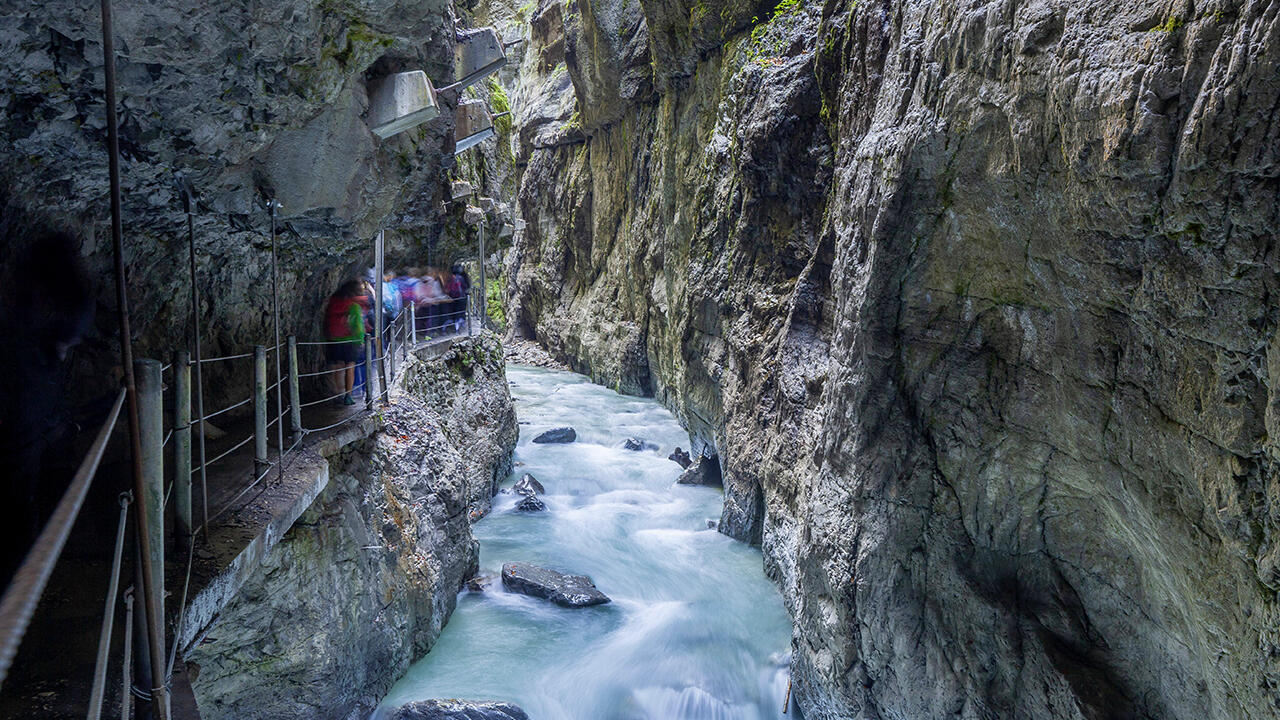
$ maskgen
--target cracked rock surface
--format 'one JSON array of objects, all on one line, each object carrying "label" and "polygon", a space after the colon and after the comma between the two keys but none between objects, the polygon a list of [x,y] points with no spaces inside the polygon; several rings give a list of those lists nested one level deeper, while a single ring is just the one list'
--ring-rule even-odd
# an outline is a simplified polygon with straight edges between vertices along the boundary
[{"label": "cracked rock surface", "polygon": [[715,1],[602,0],[590,6],[542,0],[535,15],[520,82],[546,88],[563,61],[581,114],[522,127],[521,213],[527,224],[508,257],[512,330],[605,385],[662,399],[693,433],[695,455],[718,454],[727,498],[720,530],[759,544],[794,620],[794,695],[808,718],[1270,718],[1280,712],[1280,525],[1276,231],[1280,223],[1280,7],[1261,1],[836,0],[756,7]]},{"label": "cracked rock surface", "polygon": [[[453,610],[462,585],[478,571],[478,544],[470,532],[474,499],[492,491],[491,477],[508,467],[515,440],[514,416],[501,364],[469,379],[452,372],[448,356],[424,362],[414,358],[405,366],[405,391],[397,393],[376,434],[331,456],[328,487],[261,562],[261,566],[209,629],[206,639],[185,654],[202,718],[243,720],[290,717],[342,720],[367,716],[404,671],[431,648]],[[452,352],[502,356],[495,339],[491,336],[460,342]],[[476,432],[481,416],[504,407],[510,420],[494,438]],[[421,390],[428,373],[436,377],[429,393]],[[444,377],[455,377],[447,398]],[[458,410],[463,403],[472,404],[469,415]],[[439,374],[416,365],[441,366]],[[476,452],[492,442],[492,454]]]}]

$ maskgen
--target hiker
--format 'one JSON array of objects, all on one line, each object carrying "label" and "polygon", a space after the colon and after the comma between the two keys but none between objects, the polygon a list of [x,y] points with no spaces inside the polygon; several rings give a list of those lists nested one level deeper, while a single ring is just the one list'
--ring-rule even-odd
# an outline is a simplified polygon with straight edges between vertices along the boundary
[{"label": "hiker", "polygon": [[452,269],[454,276],[458,280],[460,287],[459,301],[456,304],[457,308],[458,328],[460,330],[465,320],[469,302],[472,286],[470,278],[461,264],[455,264]]},{"label": "hiker", "polygon": [[466,288],[463,282],[462,267],[456,264],[450,270],[445,287],[446,293],[453,300],[448,303],[449,311],[449,323],[455,332],[460,330],[465,316],[466,306]]},{"label": "hiker", "polygon": [[444,314],[448,310],[444,303],[449,299],[444,290],[444,286],[440,277],[440,271],[435,268],[430,268],[422,278],[424,293],[423,303],[427,308],[428,322],[427,326],[428,332],[433,333],[439,332],[440,328],[447,319]]},{"label": "hiker", "polygon": [[355,383],[355,366],[360,359],[366,333],[364,284],[358,280],[350,280],[342,285],[330,298],[326,310],[325,330],[327,339],[330,343],[326,345],[326,358],[332,371],[332,388],[335,396],[334,405],[355,405],[352,395]]}]

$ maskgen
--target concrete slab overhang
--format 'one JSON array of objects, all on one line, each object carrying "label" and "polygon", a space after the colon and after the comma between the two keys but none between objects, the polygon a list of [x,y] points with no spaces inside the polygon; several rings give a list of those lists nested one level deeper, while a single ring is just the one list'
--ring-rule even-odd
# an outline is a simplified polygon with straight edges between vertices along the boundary
[{"label": "concrete slab overhang", "polygon": [[496,30],[490,26],[465,31],[458,35],[458,41],[455,47],[455,81],[454,85],[459,92],[497,70],[506,64],[507,60],[503,46]]},{"label": "concrete slab overhang", "polygon": [[483,100],[463,100],[459,104],[455,113],[455,155],[460,154],[475,145],[495,135],[492,118]]},{"label": "concrete slab overhang", "polygon": [[368,124],[371,131],[380,138],[384,139],[427,122],[439,115],[439,107],[434,86],[423,71],[411,71],[389,75],[369,82],[369,103]]}]

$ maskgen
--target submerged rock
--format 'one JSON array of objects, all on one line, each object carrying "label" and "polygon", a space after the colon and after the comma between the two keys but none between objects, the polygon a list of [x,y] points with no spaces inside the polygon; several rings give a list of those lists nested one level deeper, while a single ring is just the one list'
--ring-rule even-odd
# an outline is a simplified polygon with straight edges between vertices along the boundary
[{"label": "submerged rock", "polygon": [[657,445],[634,437],[630,437],[625,440],[623,444],[624,449],[634,451],[655,450],[659,449]]},{"label": "submerged rock", "polygon": [[678,464],[684,469],[688,469],[693,462],[689,453],[677,446],[673,452],[668,457],[668,459]]},{"label": "submerged rock", "polygon": [[513,486],[512,491],[518,494],[529,496],[540,494],[545,494],[545,487],[532,475],[526,472]]},{"label": "submerged rock", "polygon": [[559,605],[567,607],[583,607],[609,603],[611,599],[598,590],[591,579],[586,576],[568,574],[522,562],[505,563],[502,569],[502,579],[504,587],[513,592],[547,599]]},{"label": "submerged rock", "polygon": [[722,486],[722,478],[718,459],[715,455],[710,457],[701,457],[696,464],[685,470],[677,480],[677,484],[692,485]]},{"label": "submerged rock", "polygon": [[515,511],[528,513],[531,512],[543,512],[547,510],[545,503],[534,495],[529,494],[515,504]]},{"label": "submerged rock", "polygon": [[563,443],[570,443],[575,441],[577,436],[574,428],[570,427],[561,427],[548,430],[535,437],[532,442],[540,444]]},{"label": "submerged rock", "polygon": [[501,702],[474,702],[450,699],[439,699],[414,702],[402,705],[391,716],[391,720],[529,720],[529,716],[519,707],[513,704]]}]

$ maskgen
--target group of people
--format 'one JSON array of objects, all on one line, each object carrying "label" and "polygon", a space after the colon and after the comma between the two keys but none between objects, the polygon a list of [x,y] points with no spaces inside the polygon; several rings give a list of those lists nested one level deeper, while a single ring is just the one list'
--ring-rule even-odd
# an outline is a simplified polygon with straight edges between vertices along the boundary
[{"label": "group of people", "polygon": [[[354,396],[365,386],[364,365],[366,337],[372,333],[376,293],[373,283],[374,273],[371,269],[364,280],[354,279],[345,282],[329,299],[325,312],[326,358],[332,372],[331,381],[335,404],[355,405]],[[382,308],[384,328],[409,308],[413,308],[417,333],[438,334],[458,331],[465,325],[470,278],[458,264],[449,270],[412,268],[399,275],[388,271],[382,279]]]}]

